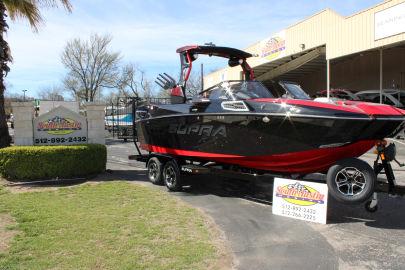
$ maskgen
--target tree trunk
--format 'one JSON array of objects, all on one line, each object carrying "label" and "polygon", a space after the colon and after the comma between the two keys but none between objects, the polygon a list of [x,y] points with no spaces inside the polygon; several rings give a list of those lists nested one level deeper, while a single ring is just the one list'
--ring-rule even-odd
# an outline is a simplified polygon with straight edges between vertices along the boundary
[{"label": "tree trunk", "polygon": [[7,74],[9,70],[8,63],[11,59],[10,52],[8,44],[4,39],[4,35],[7,30],[8,25],[5,20],[6,16],[6,9],[4,4],[2,0],[0,0],[0,63],[1,67],[0,74],[0,149],[5,147],[10,146],[11,138],[9,134],[6,115],[5,110],[4,101],[5,84],[4,79]]}]

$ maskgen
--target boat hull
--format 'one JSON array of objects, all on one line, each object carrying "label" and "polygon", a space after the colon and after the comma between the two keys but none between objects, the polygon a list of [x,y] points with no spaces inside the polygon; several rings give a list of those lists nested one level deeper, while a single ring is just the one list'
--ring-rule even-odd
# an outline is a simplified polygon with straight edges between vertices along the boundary
[{"label": "boat hull", "polygon": [[183,114],[148,118],[136,122],[139,140],[143,149],[152,152],[174,155],[191,159],[207,160],[222,163],[239,165],[243,167],[282,173],[307,173],[324,171],[340,159],[360,156],[372,148],[376,140],[382,139],[395,131],[403,120],[384,121],[374,120],[368,118],[310,117],[303,116],[291,117],[284,115],[278,115],[243,113],[229,113],[227,114]]}]

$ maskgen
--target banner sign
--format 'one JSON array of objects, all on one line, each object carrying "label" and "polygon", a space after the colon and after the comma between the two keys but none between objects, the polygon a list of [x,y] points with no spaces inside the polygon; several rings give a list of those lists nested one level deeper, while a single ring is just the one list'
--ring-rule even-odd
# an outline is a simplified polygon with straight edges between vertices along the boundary
[{"label": "banner sign", "polygon": [[285,32],[286,31],[282,31],[266,39],[261,42],[259,56],[264,59],[262,60],[270,61],[285,56],[286,45]]},{"label": "banner sign", "polygon": [[326,184],[297,180],[279,178],[275,178],[273,190],[273,199],[272,210],[273,214],[289,217],[297,219],[319,223],[326,224],[327,215],[327,211],[328,189]]},{"label": "banner sign", "polygon": [[383,39],[384,38],[403,33],[405,32],[405,2],[400,4],[399,4],[386,9],[375,13],[374,22],[375,40]]},{"label": "banner sign", "polygon": [[87,143],[87,121],[85,117],[61,106],[60,106],[34,119],[34,145],[63,145],[82,144]]}]

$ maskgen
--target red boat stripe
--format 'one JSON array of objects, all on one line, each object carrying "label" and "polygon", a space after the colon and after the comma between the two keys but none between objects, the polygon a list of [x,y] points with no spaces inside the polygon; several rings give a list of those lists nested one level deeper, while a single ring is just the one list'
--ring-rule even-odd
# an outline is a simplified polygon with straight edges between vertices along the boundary
[{"label": "red boat stripe", "polygon": [[344,111],[354,113],[364,114],[364,111],[355,107],[351,106],[345,106],[326,103],[309,100],[288,99],[276,98],[275,99],[271,98],[260,98],[258,99],[252,99],[252,101],[264,102],[283,103],[294,105],[298,105],[305,106],[320,108],[336,110]]},{"label": "red boat stripe", "polygon": [[299,173],[305,173],[320,172],[327,169],[337,161],[346,158],[360,156],[372,148],[375,142],[374,140],[366,140],[339,147],[316,149],[298,152],[272,155],[250,156],[245,156],[226,154],[222,154],[176,149],[146,144],[142,144],[140,148],[153,152],[183,156],[198,157],[217,162],[232,164],[237,164],[241,166],[278,172]]},{"label": "red boat stripe", "polygon": [[209,158],[242,158],[243,156],[227,154],[221,154],[205,152],[195,151],[184,150],[164,147],[146,144],[141,144],[141,148],[148,151],[160,153],[177,155],[186,156],[200,157]]},{"label": "red boat stripe", "polygon": [[405,111],[399,109],[389,105],[372,103],[361,101],[337,101],[337,104],[333,104],[313,101],[314,100],[281,99],[283,98],[261,98],[257,99],[250,99],[253,101],[261,102],[284,103],[293,105],[297,105],[313,107],[328,109],[344,111],[348,112],[355,113],[370,115],[384,115],[401,116],[405,114]]}]

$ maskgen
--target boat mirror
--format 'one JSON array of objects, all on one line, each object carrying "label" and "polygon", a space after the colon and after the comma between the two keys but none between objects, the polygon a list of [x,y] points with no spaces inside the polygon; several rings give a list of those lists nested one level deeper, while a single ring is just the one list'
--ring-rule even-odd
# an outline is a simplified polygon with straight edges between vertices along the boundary
[{"label": "boat mirror", "polygon": [[228,64],[230,67],[234,67],[240,65],[240,61],[239,61],[240,59],[231,58],[230,60],[229,58]]}]

